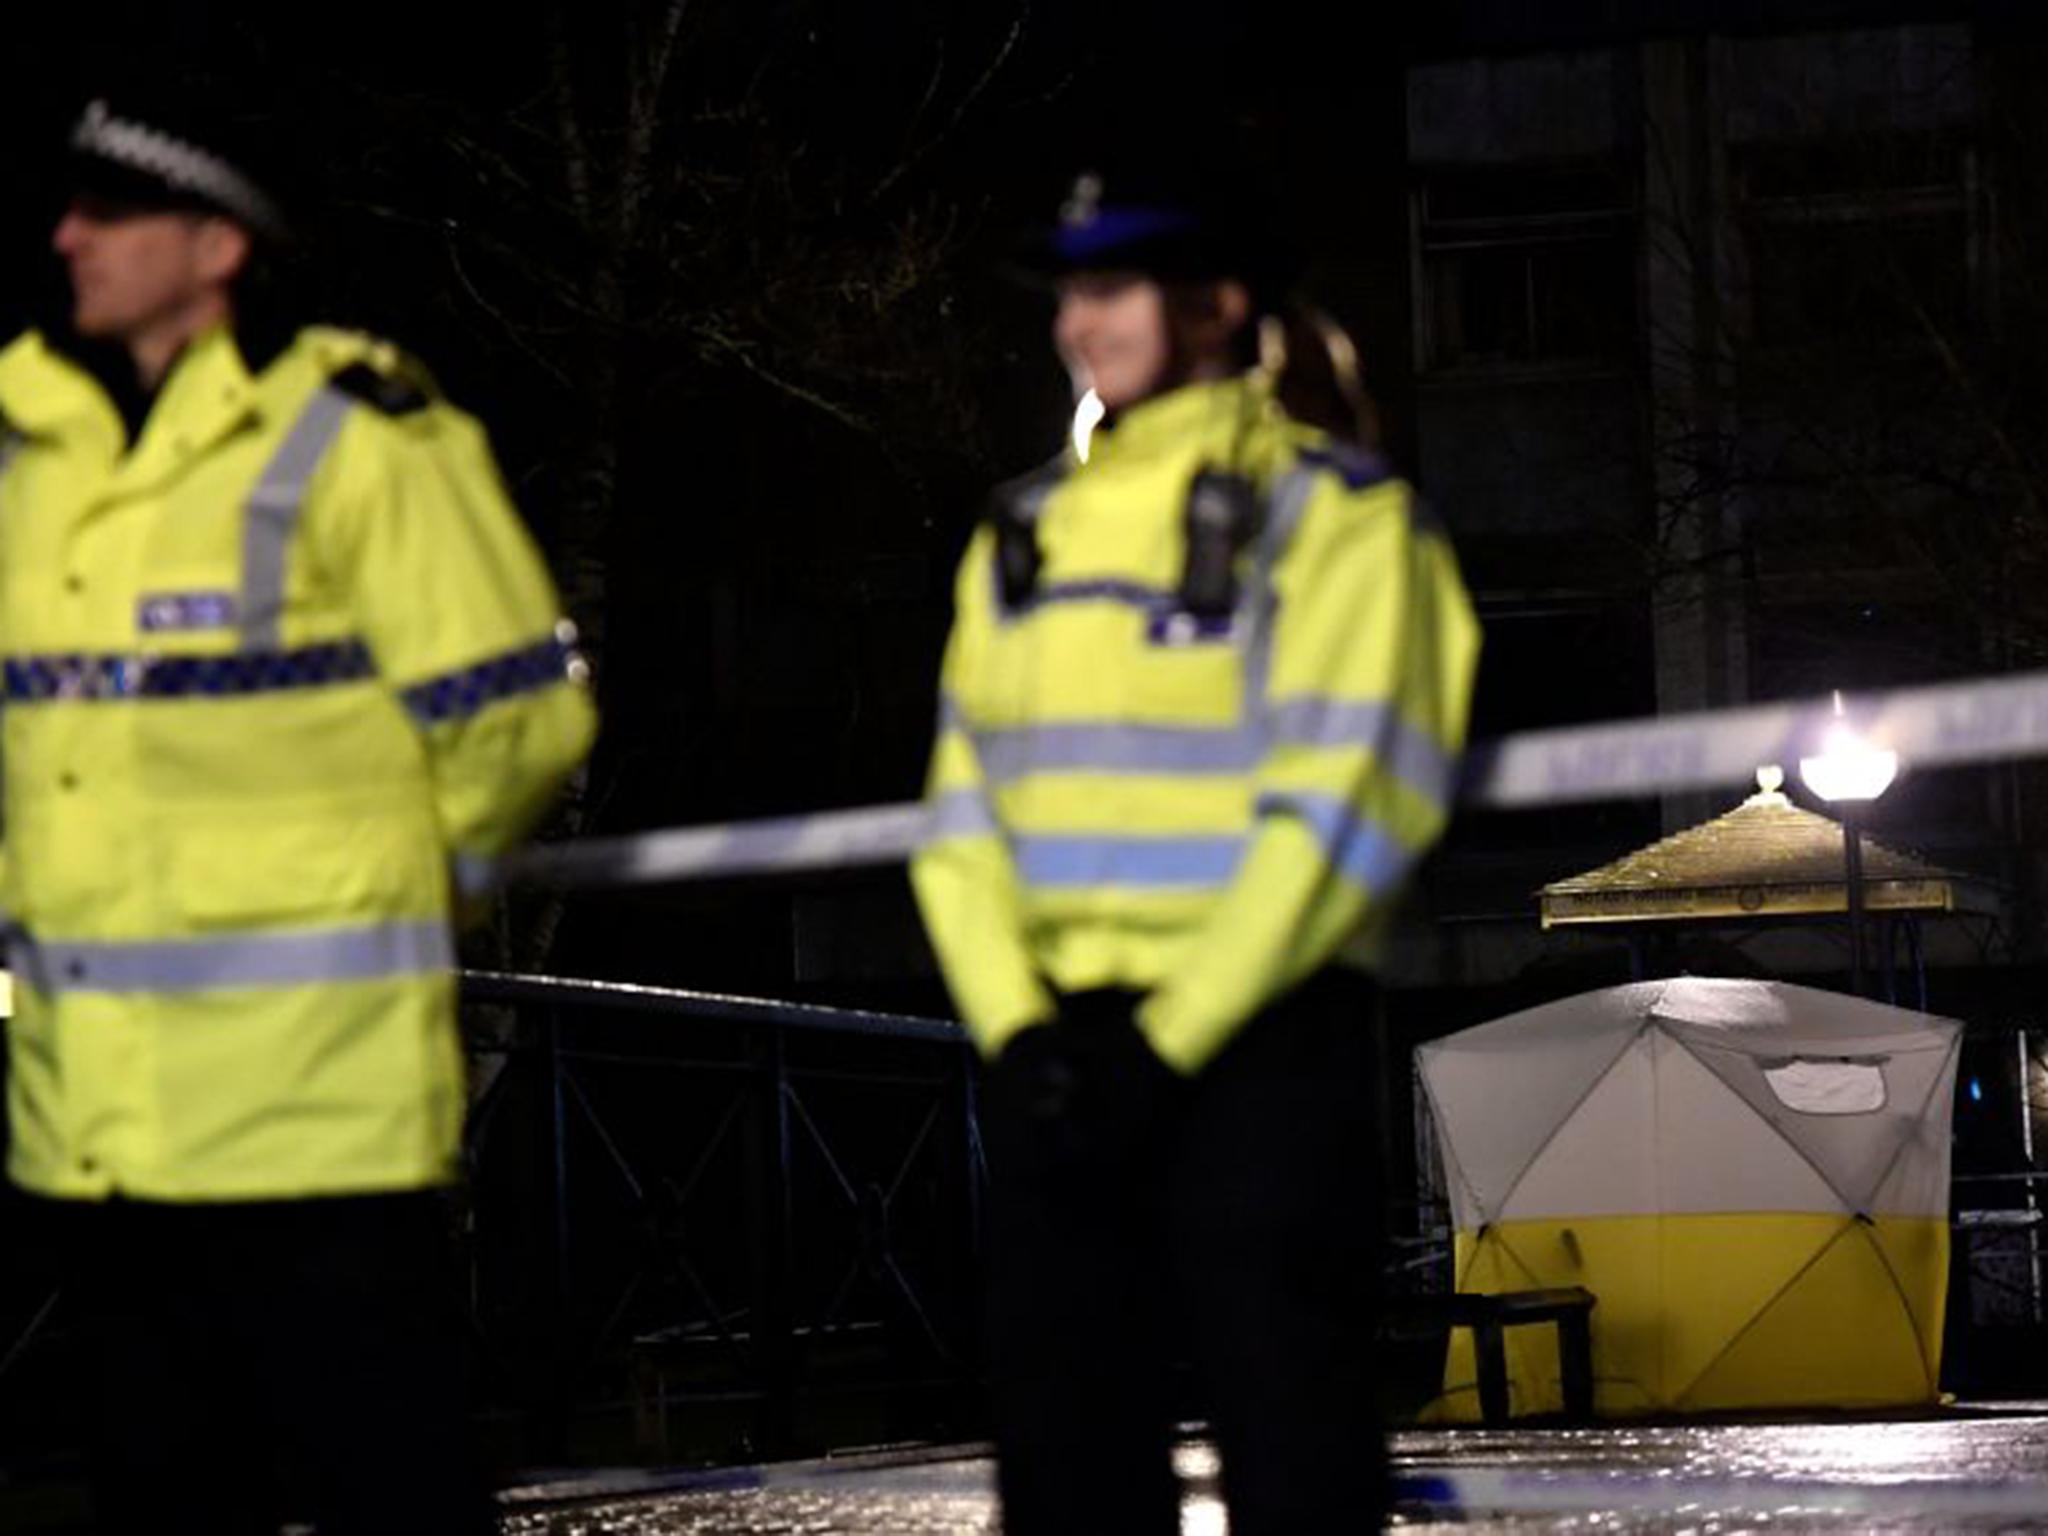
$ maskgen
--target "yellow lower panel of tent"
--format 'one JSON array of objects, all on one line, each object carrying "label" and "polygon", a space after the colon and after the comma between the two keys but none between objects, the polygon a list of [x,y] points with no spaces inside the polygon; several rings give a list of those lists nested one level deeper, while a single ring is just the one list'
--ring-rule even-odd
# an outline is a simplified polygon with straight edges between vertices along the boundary
[{"label": "yellow lower panel of tent", "polygon": [[[1456,1236],[1456,1289],[1482,1293],[1574,1285],[1593,1291],[1592,1338],[1597,1412],[1611,1415],[1781,1407],[1863,1407],[1936,1402],[1949,1246],[1946,1220],[1882,1216],[1871,1222],[1838,1214],[1768,1213],[1600,1217],[1513,1221]],[[1555,1329],[1531,1324],[1505,1333],[1512,1412],[1557,1412],[1563,1405]],[[1479,1413],[1472,1335],[1459,1329],[1451,1337],[1443,1394],[1424,1416],[1437,1422],[1477,1422]]]}]

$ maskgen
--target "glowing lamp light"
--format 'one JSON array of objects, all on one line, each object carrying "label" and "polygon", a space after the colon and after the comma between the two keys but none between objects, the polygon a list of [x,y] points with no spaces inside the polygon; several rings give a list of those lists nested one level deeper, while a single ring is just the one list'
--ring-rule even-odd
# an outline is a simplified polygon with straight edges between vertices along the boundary
[{"label": "glowing lamp light", "polygon": [[1093,432],[1105,416],[1105,406],[1091,387],[1081,397],[1077,404],[1072,424],[1072,443],[1078,460],[1085,465],[1088,461]]},{"label": "glowing lamp light", "polygon": [[1877,747],[1860,736],[1842,716],[1843,709],[1839,691],[1833,696],[1836,718],[1823,736],[1820,753],[1800,759],[1801,778],[1811,791],[1826,802],[1855,802],[1876,800],[1892,784],[1898,772],[1899,760],[1895,751]]}]

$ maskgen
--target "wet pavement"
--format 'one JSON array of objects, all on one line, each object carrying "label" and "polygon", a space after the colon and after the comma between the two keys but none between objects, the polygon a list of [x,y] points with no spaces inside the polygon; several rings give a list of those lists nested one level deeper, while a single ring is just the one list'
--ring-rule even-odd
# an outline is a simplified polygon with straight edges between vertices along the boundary
[{"label": "wet pavement", "polygon": [[[1744,1531],[2048,1531],[2048,1403],[1976,1406],[1931,1418],[1789,1424],[1745,1424],[1407,1432],[1393,1441],[1401,1531],[1734,1533]],[[530,1487],[508,1502],[504,1536],[966,1536],[997,1532],[990,1464],[979,1447],[661,1477],[645,1474]],[[1178,1456],[1185,1485],[1183,1536],[1222,1536],[1228,1526],[1216,1491],[1214,1453],[1191,1443]]]}]

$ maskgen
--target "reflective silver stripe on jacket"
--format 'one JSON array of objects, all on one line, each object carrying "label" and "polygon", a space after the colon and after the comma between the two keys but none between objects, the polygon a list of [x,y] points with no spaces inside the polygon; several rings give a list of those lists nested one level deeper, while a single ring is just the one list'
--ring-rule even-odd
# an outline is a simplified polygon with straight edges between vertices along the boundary
[{"label": "reflective silver stripe on jacket", "polygon": [[353,405],[351,398],[328,385],[314,392],[271,459],[246,503],[239,619],[243,650],[276,650],[280,644],[280,621],[284,606],[286,566],[290,542],[298,524],[308,485]]},{"label": "reflective silver stripe on jacket", "polygon": [[455,951],[447,923],[434,919],[351,927],[247,933],[175,940],[70,942],[42,940],[19,932],[9,940],[10,961],[29,984],[46,995],[69,993],[184,993],[223,989],[275,987],[372,980],[452,969]]},{"label": "reflective silver stripe on jacket", "polygon": [[1399,885],[1415,861],[1416,854],[1388,829],[1339,797],[1314,793],[1274,792],[1261,796],[1255,810],[1260,817],[1290,816],[1304,824],[1315,837],[1327,862],[1341,875],[1373,894],[1383,893]]},{"label": "reflective silver stripe on jacket", "polygon": [[1193,835],[1173,837],[1048,833],[1018,835],[1012,839],[1012,853],[1022,883],[1036,889],[1129,886],[1168,889],[1216,889],[1226,884],[1234,874],[1245,848],[1245,838],[1237,834]]},{"label": "reflective silver stripe on jacket", "polygon": [[1299,695],[1271,706],[1267,727],[1274,742],[1294,746],[1341,749],[1362,747],[1371,748],[1381,769],[1437,807],[1448,810],[1455,792],[1458,758],[1429,735],[1401,719],[1398,710],[1388,702],[1346,700],[1317,695]]},{"label": "reflective silver stripe on jacket", "polygon": [[1248,772],[1258,765],[1263,745],[1256,734],[1240,725],[1220,727],[1170,725],[1145,722],[1049,722],[1022,727],[994,728],[974,732],[973,741],[984,772],[993,783],[1006,784],[1039,773],[1078,772],[1113,774],[1210,775]]},{"label": "reflective silver stripe on jacket", "polygon": [[990,782],[1003,786],[1038,773],[1072,772],[1133,775],[1225,775],[1253,772],[1274,746],[1369,750],[1380,768],[1441,809],[1448,807],[1454,786],[1455,760],[1438,743],[1400,719],[1397,710],[1387,702],[1350,700],[1320,695],[1297,695],[1240,724],[1213,727],[1116,722],[1051,722],[1025,727],[990,728],[971,733],[979,760]]},{"label": "reflective silver stripe on jacket", "polygon": [[1239,619],[1250,638],[1244,656],[1243,690],[1248,707],[1261,707],[1267,699],[1277,602],[1274,580],[1276,569],[1303,520],[1317,484],[1316,470],[1298,465],[1281,476],[1269,494],[1267,518],[1255,550],[1253,579],[1245,583],[1239,606]]}]

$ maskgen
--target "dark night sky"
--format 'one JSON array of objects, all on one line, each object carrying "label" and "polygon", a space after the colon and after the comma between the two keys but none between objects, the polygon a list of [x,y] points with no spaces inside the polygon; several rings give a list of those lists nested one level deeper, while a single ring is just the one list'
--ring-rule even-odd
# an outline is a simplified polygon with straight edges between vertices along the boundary
[{"label": "dark night sky", "polygon": [[[594,770],[588,827],[611,830],[899,798],[917,791],[953,558],[989,482],[1043,457],[1063,426],[1064,384],[1045,349],[1046,306],[991,271],[1019,226],[1045,217],[1069,173],[1110,144],[1168,156],[1228,137],[1268,164],[1313,249],[1316,294],[1361,336],[1399,459],[1412,447],[1402,67],[1415,55],[1578,45],[1641,29],[1785,27],[2018,12],[2011,6],[1721,0],[1461,0],[1428,6],[1397,32],[1364,6],[1026,0],[895,0],[886,4],[694,0],[652,153],[653,210],[630,242],[561,216],[563,143],[547,113],[550,38],[565,39],[600,181],[620,157],[630,29],[662,11],[658,4],[358,5],[281,20],[285,9],[128,3],[10,16],[14,76],[0,100],[9,181],[0,227],[0,329],[13,330],[51,274],[45,250],[66,123],[98,80],[198,65],[243,87],[313,162],[322,316],[379,329],[421,353],[457,401],[482,416],[582,618],[602,620],[606,741]],[[782,933],[774,898],[738,898],[719,922],[675,896],[703,942],[661,951],[690,978],[777,988],[789,946],[777,936],[747,962],[752,932]],[[633,972],[596,944],[590,967]]]},{"label": "dark night sky", "polygon": [[[321,317],[366,325],[413,347],[492,431],[512,483],[587,624],[601,619],[606,740],[593,771],[592,825],[616,829],[905,797],[918,788],[953,560],[987,483],[1043,456],[1063,428],[1065,386],[1045,347],[1046,304],[992,274],[1019,227],[1046,217],[1071,171],[1111,142],[1171,155],[1227,132],[1257,143],[1298,180],[1308,222],[1355,222],[1362,204],[1324,189],[1398,159],[1398,52],[1367,47],[1363,29],[1280,27],[1273,7],[912,0],[885,6],[700,3],[688,12],[655,157],[664,200],[612,274],[627,296],[598,320],[606,241],[560,217],[563,142],[546,113],[551,38],[566,39],[600,181],[620,156],[629,29],[661,6],[351,6],[343,24],[279,21],[280,8],[117,5],[41,16],[13,51],[37,61],[0,100],[12,180],[0,229],[0,327],[20,325],[53,278],[45,234],[61,200],[61,136],[88,93],[132,73],[201,71],[229,82],[311,162]],[[774,987],[788,950],[776,897],[721,896],[711,917],[675,896],[700,944],[671,958],[690,978]],[[872,312],[844,295],[885,283],[895,255],[922,262],[908,296]],[[581,598],[569,575],[582,556],[602,570],[601,587]],[[804,402],[820,397],[863,418],[854,428]],[[939,230],[935,254],[902,232]],[[633,909],[663,923],[658,898]]]}]

